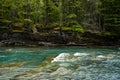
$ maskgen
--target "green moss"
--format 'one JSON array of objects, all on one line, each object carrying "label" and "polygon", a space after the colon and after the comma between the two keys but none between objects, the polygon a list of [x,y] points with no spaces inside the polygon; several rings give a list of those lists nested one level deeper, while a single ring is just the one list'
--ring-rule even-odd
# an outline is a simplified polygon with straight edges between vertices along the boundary
[{"label": "green moss", "polygon": [[11,67],[19,67],[25,64],[27,62],[12,62],[10,63],[0,63],[0,68]]},{"label": "green moss", "polygon": [[44,27],[43,24],[34,24],[31,26],[36,27]]},{"label": "green moss", "polygon": [[8,29],[8,27],[6,26],[0,26],[0,28],[4,29]]},{"label": "green moss", "polygon": [[[64,31],[68,31],[79,32],[84,32],[84,29],[80,27],[62,27],[63,32]],[[55,30],[59,30],[59,27],[55,28],[53,29]]]},{"label": "green moss", "polygon": [[11,32],[17,33],[21,33],[25,31],[23,30],[12,30]]},{"label": "green moss", "polygon": [[112,34],[109,32],[105,32],[105,35],[110,36]]}]

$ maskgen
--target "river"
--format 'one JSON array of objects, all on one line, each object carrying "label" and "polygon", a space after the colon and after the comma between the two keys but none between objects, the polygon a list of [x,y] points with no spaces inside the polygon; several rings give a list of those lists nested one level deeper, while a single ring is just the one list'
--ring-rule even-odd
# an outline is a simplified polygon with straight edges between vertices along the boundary
[{"label": "river", "polygon": [[4,48],[0,48],[0,80],[120,80],[120,48],[116,48],[112,47],[110,48],[106,47],[102,48],[97,48],[77,47],[40,47],[36,48],[16,47],[2,47]]}]

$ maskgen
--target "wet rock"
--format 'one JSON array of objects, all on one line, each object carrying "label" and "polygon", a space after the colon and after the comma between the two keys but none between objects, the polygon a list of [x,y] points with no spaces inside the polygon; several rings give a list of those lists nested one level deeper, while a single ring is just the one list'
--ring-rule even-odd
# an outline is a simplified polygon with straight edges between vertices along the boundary
[{"label": "wet rock", "polygon": [[73,46],[71,45],[76,45],[76,43],[74,42],[70,42],[65,45]]},{"label": "wet rock", "polygon": [[2,35],[2,39],[8,39],[9,36],[8,33],[3,33]]},{"label": "wet rock", "polygon": [[19,40],[23,39],[23,35],[19,33],[13,33],[11,36],[12,39]]},{"label": "wet rock", "polygon": [[4,40],[0,42],[0,46],[24,46],[25,44],[26,43],[22,41],[10,40]]},{"label": "wet rock", "polygon": [[68,74],[72,72],[72,70],[69,70],[63,67],[58,68],[55,72],[51,73],[51,75],[64,75]]},{"label": "wet rock", "polygon": [[56,45],[51,43],[51,42],[38,42],[38,45],[41,46],[53,46]]},{"label": "wet rock", "polygon": [[6,40],[0,42],[0,46],[7,46],[5,45],[9,42]]},{"label": "wet rock", "polygon": [[89,45],[83,42],[70,42],[65,45],[70,46],[86,46]]}]

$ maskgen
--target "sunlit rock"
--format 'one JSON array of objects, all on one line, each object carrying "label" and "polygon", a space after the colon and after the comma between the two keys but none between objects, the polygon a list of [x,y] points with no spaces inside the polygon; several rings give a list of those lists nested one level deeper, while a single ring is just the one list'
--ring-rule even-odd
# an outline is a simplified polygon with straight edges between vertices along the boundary
[{"label": "sunlit rock", "polygon": [[87,56],[89,54],[83,53],[76,52],[74,55],[74,56],[79,57],[83,56]]},{"label": "sunlit rock", "polygon": [[55,62],[63,62],[70,61],[68,59],[70,55],[71,54],[66,53],[62,53],[60,54],[51,61],[52,63]]}]

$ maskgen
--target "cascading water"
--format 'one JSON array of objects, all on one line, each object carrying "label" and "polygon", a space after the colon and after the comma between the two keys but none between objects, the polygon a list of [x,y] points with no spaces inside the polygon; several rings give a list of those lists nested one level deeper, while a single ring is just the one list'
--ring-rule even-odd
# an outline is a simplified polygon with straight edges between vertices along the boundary
[{"label": "cascading water", "polygon": [[120,49],[118,48],[89,48],[71,47],[51,48],[47,48],[41,47],[43,48],[0,48],[0,80],[18,79],[19,80],[119,80],[120,78]]}]

